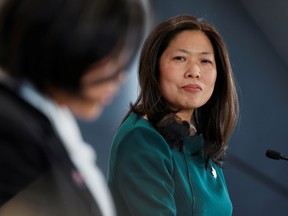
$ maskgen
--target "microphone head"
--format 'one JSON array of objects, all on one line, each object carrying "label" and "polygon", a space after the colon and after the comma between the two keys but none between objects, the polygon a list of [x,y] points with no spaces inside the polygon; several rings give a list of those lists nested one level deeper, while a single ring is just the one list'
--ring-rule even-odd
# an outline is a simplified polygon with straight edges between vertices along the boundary
[{"label": "microphone head", "polygon": [[266,156],[271,159],[277,160],[282,159],[282,154],[281,153],[274,150],[268,149],[266,152]]}]

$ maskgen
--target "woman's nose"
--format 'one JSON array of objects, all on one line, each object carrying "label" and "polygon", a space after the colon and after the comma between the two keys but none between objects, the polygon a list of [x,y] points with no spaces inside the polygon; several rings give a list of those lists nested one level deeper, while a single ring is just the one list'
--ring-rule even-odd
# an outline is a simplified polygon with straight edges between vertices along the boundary
[{"label": "woman's nose", "polygon": [[200,69],[198,65],[196,64],[190,64],[187,69],[186,76],[186,77],[191,78],[199,78],[200,76]]}]

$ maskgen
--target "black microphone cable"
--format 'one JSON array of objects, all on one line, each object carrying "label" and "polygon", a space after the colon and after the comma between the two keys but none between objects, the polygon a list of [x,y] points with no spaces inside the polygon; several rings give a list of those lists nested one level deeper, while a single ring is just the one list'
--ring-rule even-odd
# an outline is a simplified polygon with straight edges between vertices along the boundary
[{"label": "black microphone cable", "polygon": [[258,182],[262,183],[263,184],[285,198],[288,199],[288,187],[285,186],[275,180],[268,175],[260,171],[252,166],[248,163],[244,161],[244,160],[233,154],[229,153],[227,156],[227,160],[226,161],[237,168],[242,172],[248,175],[253,178]]}]

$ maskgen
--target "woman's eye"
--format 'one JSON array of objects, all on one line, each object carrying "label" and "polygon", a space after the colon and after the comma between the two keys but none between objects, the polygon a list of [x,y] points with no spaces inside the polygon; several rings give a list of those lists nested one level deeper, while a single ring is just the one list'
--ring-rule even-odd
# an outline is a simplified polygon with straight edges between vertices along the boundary
[{"label": "woman's eye", "polygon": [[208,59],[204,59],[200,61],[203,63],[206,64],[212,64],[212,61]]},{"label": "woman's eye", "polygon": [[181,56],[178,56],[174,57],[174,60],[179,61],[185,61],[187,59],[185,57]]}]

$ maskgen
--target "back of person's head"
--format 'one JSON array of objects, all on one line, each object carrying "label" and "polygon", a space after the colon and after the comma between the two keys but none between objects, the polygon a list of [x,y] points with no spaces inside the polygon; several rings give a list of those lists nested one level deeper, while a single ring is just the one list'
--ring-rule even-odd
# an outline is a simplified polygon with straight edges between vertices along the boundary
[{"label": "back of person's head", "polygon": [[144,34],[145,20],[143,5],[140,0],[23,0],[5,0],[0,11],[0,67],[11,76],[17,79],[23,79],[28,80],[44,92],[49,87],[56,87],[71,92],[79,91],[80,85],[80,80],[89,66],[103,59],[108,56],[112,58],[122,53],[131,56],[125,59],[131,60],[138,48]]}]

